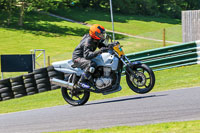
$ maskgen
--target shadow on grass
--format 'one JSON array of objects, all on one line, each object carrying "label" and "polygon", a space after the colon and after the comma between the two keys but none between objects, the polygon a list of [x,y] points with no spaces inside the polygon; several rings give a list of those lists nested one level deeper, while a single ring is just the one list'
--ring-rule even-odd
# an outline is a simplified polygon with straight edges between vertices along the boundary
[{"label": "shadow on grass", "polygon": [[143,96],[128,98],[126,98],[114,100],[110,100],[99,102],[97,102],[89,103],[83,106],[91,105],[100,104],[111,103],[120,102],[132,100],[136,100],[148,98],[157,97],[167,96],[167,94],[163,95],[155,95]]},{"label": "shadow on grass", "polygon": [[[26,14],[23,27],[18,26],[18,21],[17,17],[12,17],[12,23],[8,26],[4,23],[6,16],[5,14],[0,14],[0,27],[8,28],[6,29],[9,30],[13,30],[11,31],[17,30],[21,30],[26,33],[32,33],[30,34],[40,35],[48,37],[56,37],[69,35],[78,36],[82,36],[90,31],[88,27],[82,28],[81,29],[78,25],[74,27],[75,26],[59,25],[58,25],[50,23],[51,22],[58,22],[62,23],[63,20],[43,14],[41,14],[36,12],[32,12]],[[121,39],[126,37],[126,36],[118,34],[116,34],[116,39]],[[72,22],[71,24],[73,24]]]},{"label": "shadow on grass", "polygon": [[[58,9],[49,11],[51,12],[61,16],[76,20],[77,21],[85,22],[86,21],[93,20],[106,21],[111,22],[110,13],[110,11],[100,11],[92,9],[88,9],[72,8],[68,9],[70,8],[64,9],[60,8]],[[181,20],[177,19],[165,18],[149,16],[144,16],[130,15],[124,14],[114,13],[114,21],[117,22],[126,23],[130,20],[135,20],[149,22],[153,21],[161,23],[176,24],[180,24],[181,22]]]},{"label": "shadow on grass", "polygon": [[[17,30],[21,30],[25,32],[26,33],[31,33],[36,35],[40,35],[48,37],[54,37],[70,35],[77,36],[82,36],[89,31],[87,30],[89,29],[85,28],[74,27],[72,26],[62,25],[62,26],[50,23],[51,22],[61,22],[64,20],[56,19],[56,18],[41,14],[33,12],[26,14],[24,21],[24,26],[22,27],[18,26],[18,21],[17,17],[12,17],[12,22],[8,27],[5,23],[6,16],[2,14],[0,14],[0,27],[6,28],[8,30],[13,30],[11,31]],[[42,20],[42,24],[41,22]]]}]

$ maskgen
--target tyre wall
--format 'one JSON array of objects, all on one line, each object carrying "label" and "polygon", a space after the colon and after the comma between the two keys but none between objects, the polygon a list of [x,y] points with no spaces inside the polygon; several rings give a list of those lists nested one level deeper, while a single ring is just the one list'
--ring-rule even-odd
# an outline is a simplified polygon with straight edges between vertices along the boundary
[{"label": "tyre wall", "polygon": [[52,65],[48,67],[42,68],[34,70],[32,73],[30,73],[23,75],[15,77],[7,78],[9,79],[0,80],[0,101],[8,100],[13,98],[17,98],[29,95],[33,95],[39,93],[52,90],[59,89],[60,87],[56,85],[52,85],[50,82],[50,78],[53,78],[64,79],[64,74],[55,70]]},{"label": "tyre wall", "polygon": [[3,100],[8,100],[14,98],[14,96],[13,92],[11,88],[12,88],[11,85],[10,79],[3,79],[5,80],[0,80],[0,101]]}]

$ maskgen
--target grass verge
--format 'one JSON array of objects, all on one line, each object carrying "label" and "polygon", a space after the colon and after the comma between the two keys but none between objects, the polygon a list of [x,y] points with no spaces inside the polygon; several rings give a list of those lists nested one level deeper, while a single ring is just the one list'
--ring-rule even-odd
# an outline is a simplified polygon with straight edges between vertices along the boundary
[{"label": "grass verge", "polygon": [[[182,33],[181,20],[176,19],[164,18],[151,17],[147,16],[142,16],[119,14],[115,13],[114,16],[114,20],[115,30],[121,32],[128,33],[134,35],[138,35],[162,40],[163,34],[163,30],[165,27],[166,31],[166,40],[173,41],[182,42]],[[92,9],[80,9],[74,8],[66,9],[60,8],[55,11],[51,11],[51,12],[61,16],[69,18],[74,20],[83,22],[91,24],[95,24],[97,23],[102,25],[107,29],[112,30],[112,26],[110,16],[110,11],[104,12],[106,11],[99,11]]]},{"label": "grass verge", "polygon": [[167,123],[155,124],[139,126],[120,126],[109,128],[104,128],[96,130],[89,129],[71,130],[73,131],[53,132],[54,133],[199,133],[200,129],[200,121],[198,120],[199,121],[194,121],[176,122]]},{"label": "grass verge", "polygon": [[[71,58],[71,55],[73,50],[79,42],[83,34],[88,33],[88,27],[53,18],[42,14],[33,13],[25,17],[25,24],[24,28],[17,27],[14,22],[10,27],[0,27],[0,43],[0,54],[29,54],[31,49],[45,49],[48,55],[52,56],[52,61],[62,60]],[[162,39],[162,31],[165,27],[167,31],[167,40],[176,41],[181,41],[181,29],[180,20],[167,19],[161,18],[155,18],[139,16],[131,16],[115,14],[115,30],[135,35],[139,35],[158,39]],[[200,71],[198,64],[193,66],[190,66],[155,72],[156,76],[156,84],[153,91],[161,91],[179,88],[198,86],[200,86],[199,79],[200,79],[198,74]],[[60,90],[55,90],[31,96],[0,102],[0,113],[4,113],[48,107],[66,104],[61,95]],[[188,132],[199,132],[200,128],[199,127],[200,121],[191,121],[187,122],[178,122],[158,124],[143,126],[128,127],[128,126],[108,128],[97,130],[92,130],[88,129],[82,130],[68,131],[74,133],[79,132],[83,133],[87,132],[103,132],[116,133],[125,132],[129,133],[138,132],[173,132],[177,133]],[[59,15],[74,19],[75,20],[92,24],[97,23],[104,25],[107,29],[111,29],[111,26],[109,13],[104,13],[96,11],[82,10],[72,9],[74,10],[59,10],[55,12]],[[160,47],[162,44],[158,42],[148,41],[140,39],[131,38],[127,38],[119,41],[124,45],[124,49],[126,53],[135,52]],[[92,94],[90,100],[95,100],[129,95],[134,94],[128,87],[123,76],[121,84],[123,88],[123,90],[117,93],[105,96],[98,94]],[[6,76],[15,76],[18,74],[11,74],[11,73]]]},{"label": "grass verge", "polygon": [[[153,92],[169,90],[174,90],[172,89],[191,87],[200,86],[200,81],[199,83],[200,78],[199,76],[200,70],[200,66],[198,65],[192,65],[194,66],[181,67],[155,72],[156,79],[156,83],[154,89],[151,91]],[[64,105],[67,104],[62,97],[60,90],[60,89],[56,90],[55,90],[38,94],[30,96],[23,97],[21,98],[4,101],[0,102],[0,113],[4,113],[20,111],[34,109],[40,108],[49,107],[60,105]],[[121,85],[123,89],[119,92],[108,95],[97,94],[95,93],[91,93],[90,101],[95,100],[104,99],[123,96],[133,95],[137,94],[130,89],[126,83],[125,77],[122,77]]]},{"label": "grass verge", "polygon": [[[0,40],[1,44],[0,50],[0,54],[25,54],[30,53],[30,49],[45,49],[47,55],[51,56],[51,62],[62,60],[70,59],[74,49],[80,41],[82,37],[82,35],[88,32],[88,27],[74,23],[67,22],[59,19],[41,14],[33,13],[27,14],[26,13],[25,24],[23,28],[18,27],[16,23],[12,23],[10,27],[4,26],[0,27]],[[177,68],[156,72],[156,83],[155,87],[152,91],[160,91],[179,88],[189,87],[196,86],[200,86],[198,74],[200,70],[198,65],[192,66]],[[0,102],[0,113],[16,112],[17,111],[27,110],[66,104],[61,95],[60,90],[55,90],[31,96],[5,101]],[[125,38],[120,40],[119,40],[124,47],[123,48],[126,53],[141,51],[154,48],[162,47],[162,43],[160,42],[149,41],[141,39],[131,38]],[[124,77],[122,77],[122,81],[121,83],[123,90],[117,93],[111,94],[112,95],[103,96],[100,94],[92,94],[90,100],[102,99],[130,95],[134,94],[127,85]],[[178,23],[174,20],[164,22],[164,20],[158,20],[151,18],[137,17],[137,19],[143,21],[145,20],[146,22],[154,20],[155,22],[160,21],[163,23],[168,23],[173,25]],[[22,74],[16,73],[6,73],[5,77],[11,77],[16,76]],[[142,26],[148,29],[148,25],[144,25]],[[137,28],[133,31],[141,32]],[[132,31],[131,27],[129,30],[126,28],[127,31]],[[121,19],[126,19],[121,16]],[[92,12],[91,15],[95,15]],[[151,24],[152,26],[155,24]]]}]

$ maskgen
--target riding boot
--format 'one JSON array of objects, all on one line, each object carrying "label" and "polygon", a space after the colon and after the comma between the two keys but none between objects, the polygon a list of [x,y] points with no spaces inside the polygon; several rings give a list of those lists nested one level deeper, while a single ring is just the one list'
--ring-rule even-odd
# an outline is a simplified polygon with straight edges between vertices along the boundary
[{"label": "riding boot", "polygon": [[81,76],[79,82],[78,80],[78,85],[82,88],[88,89],[92,86],[88,85],[87,80],[88,80],[91,78],[91,74],[88,72],[84,72]]}]

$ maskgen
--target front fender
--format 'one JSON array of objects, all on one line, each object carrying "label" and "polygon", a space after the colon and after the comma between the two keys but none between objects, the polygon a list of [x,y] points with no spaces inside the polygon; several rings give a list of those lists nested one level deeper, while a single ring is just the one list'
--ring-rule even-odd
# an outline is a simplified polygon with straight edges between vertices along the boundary
[{"label": "front fender", "polygon": [[131,75],[136,78],[138,77],[135,75],[134,69],[135,70],[140,66],[143,64],[139,61],[135,61],[133,62],[128,64],[125,69],[126,69],[126,75],[132,76]]},{"label": "front fender", "polygon": [[131,67],[137,66],[142,64],[142,62],[140,61],[135,61],[131,63],[130,64]]},{"label": "front fender", "polygon": [[130,68],[132,70],[136,68],[137,68],[137,67],[142,65],[142,62],[140,61],[135,61],[130,63],[126,66],[126,70],[130,71]]}]

